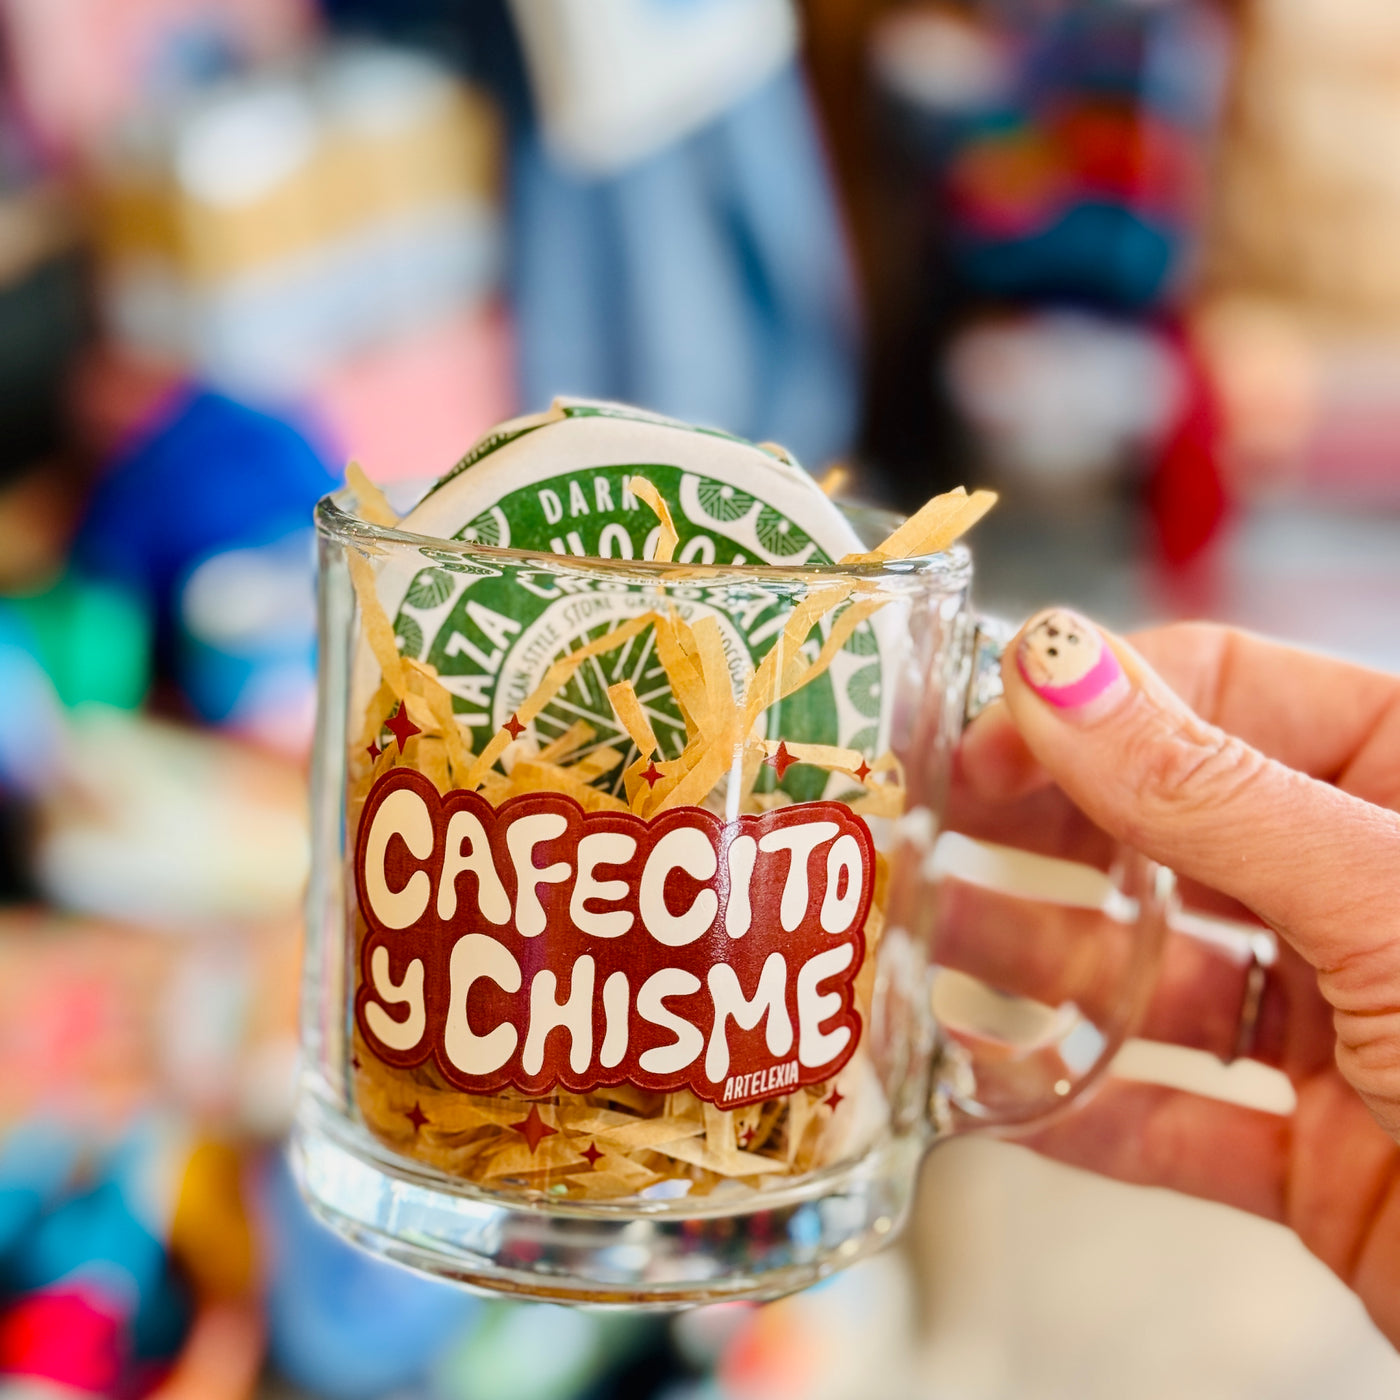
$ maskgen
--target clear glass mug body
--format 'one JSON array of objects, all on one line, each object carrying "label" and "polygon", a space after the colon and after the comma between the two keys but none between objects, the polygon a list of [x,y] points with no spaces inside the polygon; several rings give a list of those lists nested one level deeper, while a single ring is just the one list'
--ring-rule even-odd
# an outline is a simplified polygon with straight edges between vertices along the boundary
[{"label": "clear glass mug body", "polygon": [[[880,566],[779,569],[589,561],[421,538],[362,522],[345,492],[318,509],[321,650],[318,727],[313,774],[313,863],[302,996],[302,1069],[291,1153],[304,1193],[322,1219],[368,1249],[441,1278],[523,1296],[602,1305],[657,1306],[782,1295],[889,1243],[907,1216],[921,1156],[936,1138],[969,1128],[1026,1122],[1060,1110],[1092,1085],[1133,1024],[1149,981],[1169,891],[1162,872],[1128,851],[1106,851],[1078,872],[1034,858],[1005,877],[1010,900],[1050,904],[1093,927],[1073,959],[1093,995],[1040,997],[1023,972],[1046,958],[1021,956],[1013,936],[966,939],[940,957],[940,902],[961,883],[996,886],[1009,853],[947,841],[939,827],[967,704],[996,654],[970,609],[971,562],[967,550]],[[845,610],[862,610],[809,685],[764,707],[716,783],[686,810],[707,806],[710,831],[761,830],[810,810],[860,828],[869,911],[843,935],[855,950],[824,995],[845,997],[843,1049],[826,1074],[819,1053],[710,1089],[697,1066],[689,1069],[696,1092],[626,1082],[574,1091],[559,1083],[479,1089],[442,1056],[442,1036],[396,1057],[372,1036],[376,1024],[393,1040],[415,948],[431,961],[487,925],[466,907],[428,932],[384,932],[361,906],[365,858],[359,828],[379,789],[423,782],[391,770],[415,767],[446,797],[463,770],[419,737],[401,744],[382,728],[382,674],[351,576],[352,560],[391,619],[413,581],[431,569],[447,611],[486,581],[494,615],[510,617],[502,642],[575,620],[574,649],[627,619],[679,616],[722,637],[736,697],[774,646],[817,660]],[[801,931],[787,932],[773,908],[756,908],[751,946],[785,951],[797,979]],[[814,1001],[810,984],[806,1003],[792,1003],[794,1033],[834,1046],[833,1023],[801,1020]],[[713,933],[673,956],[731,958],[718,912]],[[578,709],[539,714],[524,742],[538,749]],[[771,1033],[778,1002],[769,1002],[766,1024],[718,1021],[742,1045]],[[537,963],[565,945],[553,923],[521,955]],[[783,787],[786,741],[814,762]],[[806,604],[819,617],[809,637],[783,627]],[[689,1113],[693,1137],[646,1147]],[[856,885],[827,862],[836,906]],[[606,1041],[603,968],[599,967],[596,1039]],[[825,724],[847,743],[802,750]],[[571,940],[626,963],[624,940],[592,945]],[[734,1109],[723,1098],[736,1081],[752,1092]],[[378,991],[386,992],[375,1023],[364,1018]],[[820,878],[821,849],[807,862]]]}]

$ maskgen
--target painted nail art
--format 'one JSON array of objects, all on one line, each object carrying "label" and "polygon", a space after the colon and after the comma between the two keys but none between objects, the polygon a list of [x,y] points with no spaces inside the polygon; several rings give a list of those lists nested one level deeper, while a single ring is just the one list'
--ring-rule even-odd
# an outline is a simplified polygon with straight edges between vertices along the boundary
[{"label": "painted nail art", "polygon": [[1060,710],[1082,712],[1089,705],[1125,691],[1129,683],[1116,656],[1094,625],[1076,613],[1061,607],[1042,612],[1027,628],[1017,649],[1017,665],[1022,676],[1039,697]]}]

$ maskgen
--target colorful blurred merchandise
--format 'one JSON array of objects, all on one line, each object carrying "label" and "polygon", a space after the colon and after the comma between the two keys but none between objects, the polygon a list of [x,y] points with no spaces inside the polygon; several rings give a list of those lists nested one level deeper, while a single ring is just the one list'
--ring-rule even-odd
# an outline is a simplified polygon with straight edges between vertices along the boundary
[{"label": "colorful blurred merchandise", "polygon": [[496,201],[498,134],[493,108],[428,58],[382,47],[348,44],[327,49],[306,64],[224,83],[123,127],[92,167],[102,303],[110,336],[130,351],[173,360],[241,396],[283,399],[355,351],[410,332],[481,300],[495,284],[499,254]]},{"label": "colorful blurred merchandise", "polygon": [[71,571],[41,591],[0,598],[0,617],[12,622],[11,638],[22,641],[53,683],[58,699],[69,708],[90,702],[131,710],[142,704],[150,682],[152,637],[151,620],[141,600],[119,584],[84,577]]},{"label": "colorful blurred merchandise", "polygon": [[1070,497],[1115,478],[1162,443],[1180,409],[1183,373],[1174,345],[1163,332],[1151,326],[1082,313],[1046,311],[975,321],[954,336],[945,365],[954,402],[974,428],[987,470],[1022,494]]},{"label": "colorful blurred merchandise", "polygon": [[29,910],[0,914],[0,1304],[0,1387],[7,1394],[173,1400],[248,1400],[263,1364],[265,1324],[257,1300],[264,1254],[249,1213],[244,1146],[281,1131],[293,1072],[297,943],[292,924],[246,924],[233,935],[186,937]]},{"label": "colorful blurred merchandise", "polygon": [[1394,254],[1400,227],[1395,178],[1400,97],[1394,78],[1400,59],[1400,28],[1395,7],[1381,0],[1256,0],[1242,29],[1236,86],[1239,99],[1231,104],[1220,158],[1217,209],[1206,266],[1211,288],[1294,307],[1328,328],[1395,335],[1400,316],[1400,272]]},{"label": "colorful blurred merchandise", "polygon": [[476,1322],[486,1305],[468,1293],[399,1269],[349,1245],[311,1217],[280,1154],[261,1162],[255,1175],[258,1224],[266,1262],[266,1305],[271,1356],[281,1375],[323,1400],[371,1400],[391,1394],[414,1393],[453,1343]]},{"label": "colorful blurred merchandise", "polygon": [[1292,495],[1308,495],[1353,508],[1400,506],[1400,326],[1393,332],[1335,324],[1291,301],[1227,293],[1204,302],[1193,321],[1206,369],[1221,405],[1224,460],[1232,491],[1246,501],[1266,501]]},{"label": "colorful blurred merchandise", "polygon": [[981,468],[1016,500],[1040,512],[1042,521],[1074,514],[1093,498],[1110,498],[1125,485],[1143,496],[1159,560],[1173,570],[1188,564],[1215,542],[1230,513],[1230,491],[1221,471],[1225,439],[1218,393],[1204,365],[1197,336],[1189,328],[1065,310],[1045,310],[974,319],[951,337],[943,369],[952,402],[971,427]]},{"label": "colorful blurred merchandise", "polygon": [[307,439],[291,424],[244,407],[224,397],[192,386],[174,392],[156,421],[149,423],[104,471],[93,492],[75,544],[74,558],[89,576],[120,582],[142,598],[156,617],[163,637],[170,633],[178,584],[193,565],[220,549],[273,542],[307,526],[314,503],[337,479]]},{"label": "colorful blurred merchandise", "polygon": [[82,151],[151,97],[177,93],[230,68],[287,57],[302,48],[314,30],[315,0],[4,0],[0,7],[10,84],[25,123],[51,155],[65,158]]},{"label": "colorful blurred merchandise", "polygon": [[[67,723],[51,679],[36,656],[37,648],[30,630],[10,612],[0,610],[0,692],[5,698],[9,722],[0,729],[0,890],[13,897],[12,885],[23,891],[32,883],[28,876],[28,821],[18,807],[11,808],[11,799],[32,799],[49,790],[55,782],[56,756],[62,751]],[[10,867],[20,864],[26,868],[23,873]]]},{"label": "colorful blurred merchandise", "polygon": [[314,719],[314,592],[307,565],[314,544],[309,531],[301,531],[269,544],[227,550],[211,555],[188,574],[180,590],[178,636],[174,672],[185,698],[199,718],[293,756],[305,754]]},{"label": "colorful blurred merchandise", "polygon": [[436,1400],[602,1400],[616,1396],[656,1397],[665,1394],[670,1383],[691,1374],[664,1319],[624,1309],[597,1311],[546,1304],[491,1302],[484,1307],[480,1321],[440,1358],[433,1372],[432,1392]]},{"label": "colorful blurred merchandise", "polygon": [[1393,251],[1400,233],[1393,155],[1400,104],[1393,76],[1400,61],[1400,27],[1394,7],[1365,0],[1259,0],[1243,30],[1235,100],[1228,113],[1217,177],[1216,209],[1204,260],[1205,299],[1196,317],[1205,363],[1223,407],[1226,473],[1235,494],[1260,505],[1293,495],[1359,510],[1400,505],[1400,279]]},{"label": "colorful blurred merchandise", "polygon": [[151,627],[145,608],[123,588],[89,580],[71,572],[40,592],[0,598],[0,693],[5,697],[9,722],[0,733],[0,802],[13,792],[41,802],[61,793],[74,781],[71,712],[77,709],[116,713],[133,709],[143,701],[151,677]]},{"label": "colorful blurred merchandise", "polygon": [[173,677],[196,714],[292,752],[303,752],[309,733],[313,688],[312,550],[308,530],[313,504],[337,480],[315,448],[293,425],[193,386],[175,386],[158,402],[154,419],[133,430],[133,440],[111,463],[93,491],[75,543],[74,558],[84,577],[104,583],[138,602],[153,621],[160,669]]},{"label": "colorful blurred merchandise", "polygon": [[160,931],[33,910],[12,909],[0,914],[0,994],[5,1030],[0,1040],[0,1127],[7,1136],[19,1123],[52,1117],[90,1140],[110,1141],[142,1116],[165,1111],[225,1132],[276,1133],[287,1112],[294,1059],[296,936],[290,923],[249,925],[237,936],[182,938]]},{"label": "colorful blurred merchandise", "polygon": [[[75,1152],[74,1173],[65,1180],[49,1177],[41,1182],[47,1199],[9,1242],[3,1258],[4,1312],[0,1316],[0,1371],[11,1377],[54,1382],[86,1395],[109,1396],[147,1392],[173,1360],[188,1325],[192,1301],[168,1254],[158,1213],[170,1202],[152,1198],[167,1149],[157,1135],[140,1134],[102,1159],[88,1164]],[[6,1180],[3,1195],[34,1190],[23,1132],[12,1136],[6,1152],[22,1158],[20,1178]]]},{"label": "colorful blurred merchandise", "polygon": [[236,742],[140,716],[90,705],[75,713],[67,726],[58,781],[42,794],[39,827],[33,842],[32,864],[41,889],[59,907],[183,932],[245,922],[290,920],[297,912],[308,866],[304,779],[299,767]]},{"label": "colorful blurred merchandise", "polygon": [[10,1127],[0,1154],[0,1374],[8,1394],[91,1396],[114,1400],[151,1395],[167,1400],[239,1400],[250,1395],[263,1359],[263,1324],[253,1300],[257,1277],[255,1242],[245,1199],[242,1158],[227,1142],[195,1136],[166,1118],[141,1118],[97,1141],[73,1123],[42,1116]]},{"label": "colorful blurred merchandise", "polygon": [[1063,7],[1048,20],[1019,16],[1005,23],[969,21],[932,6],[895,13],[877,37],[873,53],[878,78],[929,176],[946,222],[945,241],[953,275],[967,292],[1001,298],[1067,298],[1132,312],[1152,308],[1175,298],[1201,219],[1206,157],[1221,100],[1228,43],[1223,22],[1211,7],[1194,3],[1144,7],[1113,4]]},{"label": "colorful blurred merchandise", "polygon": [[867,1260],[800,1293],[765,1306],[727,1304],[691,1310],[676,1317],[676,1349],[698,1375],[714,1374],[708,1383],[664,1391],[667,1400],[856,1400],[875,1394],[922,1393],[928,1381],[914,1370],[915,1293],[906,1256],[892,1251]]},{"label": "colorful blurred merchandise", "polygon": [[513,368],[515,352],[509,316],[503,306],[492,303],[473,308],[361,353],[328,369],[305,395],[308,411],[334,449],[334,460],[358,460],[376,481],[427,480],[437,477],[494,423],[514,415],[516,408]]}]

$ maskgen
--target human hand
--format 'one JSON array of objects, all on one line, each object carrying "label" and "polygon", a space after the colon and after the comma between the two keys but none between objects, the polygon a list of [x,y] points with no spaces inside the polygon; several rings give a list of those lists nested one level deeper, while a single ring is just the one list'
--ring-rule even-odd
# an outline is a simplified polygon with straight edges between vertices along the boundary
[{"label": "human hand", "polygon": [[[1278,961],[1268,972],[1248,1055],[1287,1073],[1296,1093],[1296,1109],[1285,1117],[1163,1087],[1112,1079],[1083,1106],[1026,1139],[1041,1152],[1125,1181],[1165,1186],[1239,1207],[1287,1225],[1361,1297],[1381,1331],[1400,1346],[1400,784],[1400,680],[1212,625],[1179,625],[1142,633],[1129,645],[1065,609],[1032,618],[1006,653],[1004,702],[986,711],[965,736],[952,803],[953,824],[972,833],[1076,855],[1101,837],[1088,822],[1179,872],[1189,904],[1263,921],[1281,938]],[[1226,950],[1172,934],[1140,1035],[1234,1057],[1246,972]],[[951,937],[976,938],[978,900],[954,900]]]}]

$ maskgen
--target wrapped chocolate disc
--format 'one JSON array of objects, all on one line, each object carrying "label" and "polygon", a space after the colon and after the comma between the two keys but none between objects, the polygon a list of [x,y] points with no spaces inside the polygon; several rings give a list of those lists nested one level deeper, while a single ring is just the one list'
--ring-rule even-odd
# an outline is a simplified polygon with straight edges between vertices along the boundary
[{"label": "wrapped chocolate disc", "polygon": [[[548,413],[504,423],[483,438],[401,521],[406,531],[497,547],[617,560],[654,558],[663,525],[631,484],[641,476],[669,503],[675,561],[703,566],[828,564],[861,546],[852,525],[802,468],[778,450],[617,405],[559,399]],[[644,588],[582,598],[553,586],[523,592],[513,578],[471,570],[448,558],[407,574],[380,573],[379,595],[391,618],[401,655],[432,667],[478,751],[540,684],[551,664],[653,606]],[[658,758],[676,758],[684,747],[686,726],[653,643],[643,640],[606,673],[601,660],[582,668],[530,725],[538,746],[554,743],[580,720],[594,727],[591,749],[617,748],[622,760],[596,780],[618,792],[624,768],[638,755],[605,693],[620,678],[631,681],[658,742]],[[876,633],[868,623],[858,627],[826,676],[788,717],[790,739],[875,751],[883,686]],[[757,596],[740,607],[716,607],[701,597],[677,602],[687,622],[706,612],[716,617],[735,684],[741,684],[773,642],[782,619],[774,600]],[[806,771],[781,779],[792,797],[816,797],[828,782],[822,774]]]}]

